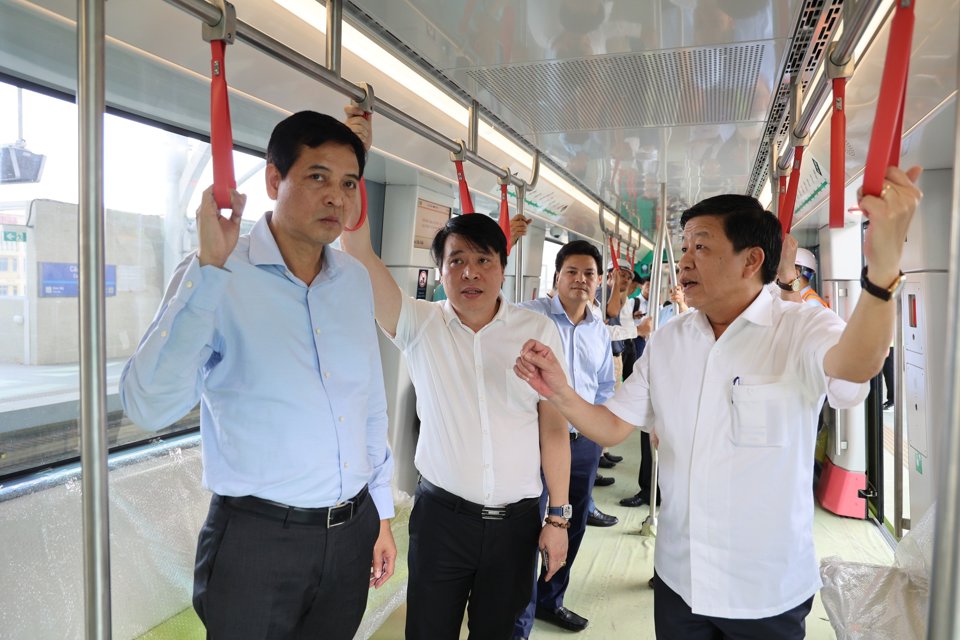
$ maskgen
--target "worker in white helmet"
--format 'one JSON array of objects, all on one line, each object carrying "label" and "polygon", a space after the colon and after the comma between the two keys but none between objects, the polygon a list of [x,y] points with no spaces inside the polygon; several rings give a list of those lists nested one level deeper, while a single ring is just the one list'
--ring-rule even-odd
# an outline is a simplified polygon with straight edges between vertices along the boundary
[{"label": "worker in white helmet", "polygon": [[810,285],[810,280],[817,271],[816,258],[812,252],[804,248],[798,248],[795,260],[796,278],[791,281],[784,281],[778,278],[777,283],[781,288],[788,292],[798,292],[802,303],[816,307],[829,308],[829,306]]}]

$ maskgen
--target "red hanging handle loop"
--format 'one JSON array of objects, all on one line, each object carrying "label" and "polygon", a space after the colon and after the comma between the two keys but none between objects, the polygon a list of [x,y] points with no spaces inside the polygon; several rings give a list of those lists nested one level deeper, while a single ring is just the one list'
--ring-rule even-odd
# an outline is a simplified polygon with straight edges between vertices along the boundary
[{"label": "red hanging handle loop", "polygon": [[454,160],[458,182],[461,208],[462,214],[473,214],[475,211],[463,169],[463,162],[460,160]]},{"label": "red hanging handle loop", "polygon": [[613,264],[615,270],[619,270],[619,261],[618,257],[619,249],[614,247],[614,243],[613,236],[609,236],[609,244],[611,256],[611,260]]},{"label": "red hanging handle loop", "polygon": [[783,211],[788,185],[788,175],[780,175],[778,179],[778,213]]},{"label": "red hanging handle loop", "polygon": [[508,186],[505,182],[500,184],[500,192],[499,225],[506,239],[507,249],[507,256],[511,251],[511,240],[509,212],[508,193],[507,194]]},{"label": "red hanging handle loop", "polygon": [[[366,221],[367,215],[367,194],[365,180],[362,176],[358,187],[360,199],[360,216],[355,226],[352,227],[344,225],[344,230],[350,232],[354,232],[360,229]],[[363,117],[369,121],[373,115],[369,112],[365,112]]]},{"label": "red hanging handle loop", "polygon": [[794,152],[793,164],[788,186],[786,196],[782,201],[782,206],[779,212],[779,218],[783,234],[789,234],[791,230],[793,221],[795,205],[798,191],[804,146],[795,146]]},{"label": "red hanging handle loop", "polygon": [[898,2],[892,23],[878,100],[877,113],[874,122],[864,172],[862,191],[864,195],[881,196],[885,173],[888,166],[897,166],[899,162],[904,107],[912,39],[915,21],[915,1]]},{"label": "red hanging handle loop", "polygon": [[228,93],[225,71],[225,51],[227,43],[223,40],[211,40],[211,134],[210,139],[213,168],[213,196],[219,209],[229,209],[231,205],[230,191],[236,188],[233,159],[233,142]]},{"label": "red hanging handle loop", "polygon": [[833,101],[831,123],[830,177],[829,204],[829,227],[835,229],[844,227],[845,148],[846,140],[845,96],[846,77],[833,78]]}]

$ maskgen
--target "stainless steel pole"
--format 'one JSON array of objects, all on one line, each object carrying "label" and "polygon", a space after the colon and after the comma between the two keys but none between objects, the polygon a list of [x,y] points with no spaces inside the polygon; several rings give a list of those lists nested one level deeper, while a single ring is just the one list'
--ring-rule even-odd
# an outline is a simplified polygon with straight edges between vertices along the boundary
[{"label": "stainless steel pole", "polygon": [[106,358],[105,353],[103,161],[105,22],[105,0],[79,0],[77,29],[78,47],[79,205],[79,317],[80,431],[84,579],[85,635],[86,640],[105,640],[111,637],[108,488],[106,417]]},{"label": "stainless steel pole", "polygon": [[[523,237],[521,236],[518,240],[514,248],[515,254],[515,302],[518,304],[524,301],[524,294],[523,279],[524,275],[523,266]],[[517,203],[516,210],[518,214],[522,215],[524,207],[525,189],[522,187],[515,187],[517,195]]]},{"label": "stainless steel pole", "polygon": [[[930,602],[927,638],[933,640],[941,640],[947,638],[960,638],[960,554],[960,546],[957,542],[960,531],[960,443],[960,336],[956,330],[948,331],[947,374],[948,419],[944,429],[937,463],[940,469],[936,505],[936,521],[930,590]],[[960,206],[960,145],[955,145],[950,243],[950,259],[947,327],[956,327],[960,319]],[[958,109],[955,131],[960,131],[960,109]]]},{"label": "stainless steel pole", "polygon": [[894,478],[894,531],[896,539],[900,540],[903,536],[903,498],[904,488],[903,475],[904,471],[903,456],[903,440],[905,397],[904,373],[902,369],[904,336],[902,319],[903,309],[903,297],[898,295],[894,345],[893,349],[894,359],[893,363],[894,375]]},{"label": "stainless steel pole", "polygon": [[[648,304],[648,312],[654,332],[658,328],[661,297],[660,291],[662,283],[662,258],[664,247],[668,237],[666,226],[667,222],[667,211],[666,185],[663,181],[660,185],[659,203],[660,217],[658,231],[651,266],[651,281],[650,296]],[[659,470],[657,449],[651,444],[651,480],[649,510],[649,514],[641,526],[641,535],[655,537],[658,517],[657,503],[658,497],[658,482]]]},{"label": "stainless steel pole", "polygon": [[338,77],[341,77],[341,44],[342,22],[342,0],[327,0],[326,5],[326,35],[325,39],[326,57],[326,67]]},{"label": "stainless steel pole", "polygon": [[[601,307],[600,312],[605,323],[606,316],[607,298],[607,288],[605,272],[601,276],[601,282],[600,289],[601,293],[600,300]],[[607,264],[613,259],[608,255],[608,239],[605,232],[601,244],[601,254],[602,258],[601,262],[604,266],[605,269]],[[602,218],[602,206],[601,208],[601,220]]]}]

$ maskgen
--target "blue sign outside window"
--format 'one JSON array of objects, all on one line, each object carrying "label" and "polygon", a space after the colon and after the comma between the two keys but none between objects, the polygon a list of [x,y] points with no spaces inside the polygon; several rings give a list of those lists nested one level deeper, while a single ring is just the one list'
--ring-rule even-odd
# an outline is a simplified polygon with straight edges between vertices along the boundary
[{"label": "blue sign outside window", "polygon": [[[79,269],[77,264],[69,263],[39,262],[39,297],[78,297],[79,291]],[[105,265],[105,296],[116,296],[116,265]]]}]

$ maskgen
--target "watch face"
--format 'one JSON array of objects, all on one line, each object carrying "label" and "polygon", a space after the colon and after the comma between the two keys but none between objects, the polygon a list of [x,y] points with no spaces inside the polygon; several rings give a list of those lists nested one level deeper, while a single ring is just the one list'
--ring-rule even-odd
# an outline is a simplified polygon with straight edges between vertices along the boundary
[{"label": "watch face", "polygon": [[572,505],[568,504],[564,506],[563,504],[561,517],[562,517],[568,520],[572,518]]}]

